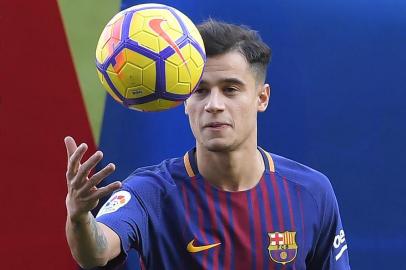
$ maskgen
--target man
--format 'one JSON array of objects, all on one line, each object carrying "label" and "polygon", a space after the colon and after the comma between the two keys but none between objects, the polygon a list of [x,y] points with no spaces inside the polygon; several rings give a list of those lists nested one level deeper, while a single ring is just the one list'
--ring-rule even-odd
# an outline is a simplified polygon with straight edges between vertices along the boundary
[{"label": "man", "polygon": [[[99,189],[95,187],[99,182],[114,171],[114,165],[110,164],[89,178],[89,172],[102,159],[102,152],[97,152],[81,165],[80,161],[88,147],[83,143],[78,148],[72,138],[66,137],[65,142],[69,159],[67,173],[68,193],[66,203],[68,212],[66,234],[73,255],[79,264],[86,268],[106,265],[110,269],[123,262],[132,247],[137,250],[146,269],[350,269],[345,238],[334,193],[328,179],[322,174],[296,162],[268,153],[257,146],[257,113],[265,111],[269,102],[270,86],[265,83],[266,69],[272,53],[255,32],[247,28],[211,20],[198,27],[204,41],[208,58],[200,86],[185,103],[185,111],[189,118],[191,128],[196,139],[196,147],[180,158],[165,160],[159,165],[138,169],[124,183],[116,182]],[[101,197],[118,189],[101,209],[96,219],[90,213]]]}]

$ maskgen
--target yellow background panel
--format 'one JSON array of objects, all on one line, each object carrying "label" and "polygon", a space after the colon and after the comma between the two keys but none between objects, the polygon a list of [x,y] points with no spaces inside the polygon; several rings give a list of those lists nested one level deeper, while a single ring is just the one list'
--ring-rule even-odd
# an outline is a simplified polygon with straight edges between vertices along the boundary
[{"label": "yellow background panel", "polygon": [[125,14],[124,12],[117,12],[119,13],[115,14],[107,24],[108,25],[112,25],[116,22],[122,17],[126,15]]},{"label": "yellow background panel", "polygon": [[58,4],[62,17],[77,75],[91,126],[94,139],[97,145],[99,141],[100,131],[103,115],[106,92],[99,80],[95,69],[95,51],[98,40],[102,31],[109,21],[119,10],[121,0],[58,0]]}]

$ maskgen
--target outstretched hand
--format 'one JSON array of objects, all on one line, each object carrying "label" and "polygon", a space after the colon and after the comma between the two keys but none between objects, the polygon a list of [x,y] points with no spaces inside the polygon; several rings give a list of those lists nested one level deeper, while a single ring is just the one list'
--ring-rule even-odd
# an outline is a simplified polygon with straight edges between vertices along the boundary
[{"label": "outstretched hand", "polygon": [[89,147],[83,143],[78,146],[72,137],[66,137],[64,141],[66,146],[68,163],[66,174],[68,193],[66,199],[66,205],[69,219],[73,221],[81,221],[87,218],[89,212],[97,206],[99,199],[116,190],[121,187],[121,182],[118,181],[101,188],[97,188],[96,185],[98,184],[115,170],[115,165],[111,163],[96,173],[89,177],[91,170],[100,162],[103,157],[103,153],[100,151],[95,152],[91,157],[82,164],[81,165],[81,160]]}]

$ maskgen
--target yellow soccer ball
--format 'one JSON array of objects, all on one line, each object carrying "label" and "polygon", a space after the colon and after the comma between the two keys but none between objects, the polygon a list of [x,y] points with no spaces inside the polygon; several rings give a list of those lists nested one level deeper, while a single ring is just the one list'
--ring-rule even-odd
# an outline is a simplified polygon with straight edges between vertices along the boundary
[{"label": "yellow soccer ball", "polygon": [[131,109],[142,111],[158,111],[168,109],[177,106],[187,99],[198,85],[202,75],[206,57],[203,41],[196,27],[190,19],[175,8],[160,4],[144,4],[134,6],[120,12],[111,19],[102,32],[96,48],[96,62],[97,72],[102,84],[110,95],[118,102]]}]

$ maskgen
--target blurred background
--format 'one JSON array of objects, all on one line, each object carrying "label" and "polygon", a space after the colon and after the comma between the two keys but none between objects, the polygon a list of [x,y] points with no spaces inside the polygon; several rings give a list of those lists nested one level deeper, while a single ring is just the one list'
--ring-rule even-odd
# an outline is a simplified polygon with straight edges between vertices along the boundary
[{"label": "blurred background", "polygon": [[[298,161],[323,172],[330,178],[338,199],[349,248],[352,269],[406,269],[400,261],[406,253],[406,180],[403,174],[406,167],[406,31],[406,2],[399,0],[319,0],[297,1],[290,0],[214,1],[157,1],[177,8],[198,23],[210,17],[238,24],[244,24],[256,29],[273,50],[273,57],[268,74],[272,89],[270,108],[259,116],[259,144],[269,151]],[[65,240],[64,228],[66,213],[64,202],[66,194],[65,173],[66,156],[63,141],[66,135],[74,136],[78,142],[88,142],[91,151],[99,148],[105,152],[104,164],[115,161],[118,171],[106,181],[121,180],[138,167],[157,163],[166,158],[182,155],[195,144],[182,106],[161,113],[141,113],[127,110],[107,96],[97,78],[94,53],[98,38],[105,24],[118,10],[147,1],[108,0],[10,1],[0,0],[0,49],[2,53],[0,103],[1,203],[3,211],[0,224],[0,256],[3,269],[76,269]]]}]

